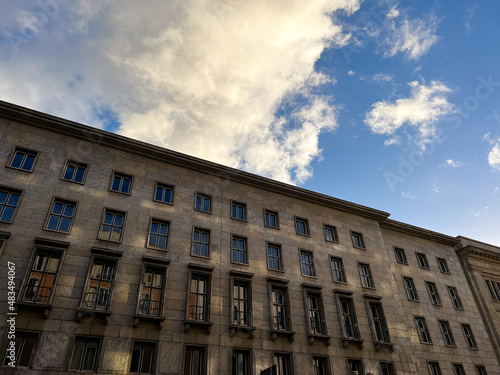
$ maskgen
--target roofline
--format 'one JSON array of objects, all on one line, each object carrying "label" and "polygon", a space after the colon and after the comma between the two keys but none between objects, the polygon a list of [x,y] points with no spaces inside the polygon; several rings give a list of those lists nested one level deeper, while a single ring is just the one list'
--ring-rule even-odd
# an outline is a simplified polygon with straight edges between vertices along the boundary
[{"label": "roofline", "polygon": [[383,228],[389,229],[403,233],[409,234],[425,239],[440,243],[451,246],[455,246],[460,242],[459,238],[450,236],[415,226],[401,222],[390,219],[385,220],[380,222],[380,226]]}]

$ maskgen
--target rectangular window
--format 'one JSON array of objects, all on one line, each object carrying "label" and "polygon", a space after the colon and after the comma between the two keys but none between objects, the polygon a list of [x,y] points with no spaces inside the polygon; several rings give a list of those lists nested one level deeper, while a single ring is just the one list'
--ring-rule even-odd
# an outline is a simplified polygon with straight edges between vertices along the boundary
[{"label": "rectangular window", "polygon": [[148,248],[152,248],[160,250],[167,250],[168,239],[169,233],[169,222],[155,219],[152,219],[151,221],[148,239]]},{"label": "rectangular window", "polygon": [[341,309],[342,327],[342,336],[348,338],[353,338],[360,339],[360,334],[357,321],[353,299],[345,297],[341,297],[339,300]]},{"label": "rectangular window", "polygon": [[232,236],[232,256],[231,260],[233,263],[248,264],[247,251],[247,239],[242,237],[234,236]]},{"label": "rectangular window", "polygon": [[383,342],[390,343],[390,337],[387,323],[385,317],[382,304],[377,302],[370,302],[369,305],[371,313],[371,316],[376,337],[377,342]]},{"label": "rectangular window", "polygon": [[396,375],[396,373],[394,365],[392,362],[380,362],[381,372],[382,375]]},{"label": "rectangular window", "polygon": [[275,353],[274,356],[274,361],[276,366],[277,374],[275,375],[291,375],[292,373],[292,369],[290,356],[289,354],[281,353]]},{"label": "rectangular window", "polygon": [[155,354],[156,344],[151,342],[134,341],[131,360],[130,369],[130,373],[137,374],[155,374]]},{"label": "rectangular window", "polygon": [[360,233],[351,231],[351,237],[354,249],[355,248],[365,249],[365,245],[363,237],[364,236]]},{"label": "rectangular window", "polygon": [[196,193],[195,200],[195,210],[204,212],[211,213],[212,209],[211,204],[211,197],[207,195],[199,193]]},{"label": "rectangular window", "polygon": [[71,161],[67,161],[63,170],[61,178],[63,180],[83,184],[86,176],[86,171],[88,167],[88,164],[79,163]]},{"label": "rectangular window", "polygon": [[348,364],[349,374],[356,374],[360,375],[364,374],[363,365],[361,360],[355,359],[349,359],[347,360]]},{"label": "rectangular window", "polygon": [[313,363],[314,375],[328,375],[330,374],[328,362],[328,358],[324,357],[314,356],[313,359]]},{"label": "rectangular window", "polygon": [[344,268],[342,259],[340,258],[330,257],[330,261],[332,272],[333,281],[336,282],[341,283],[345,283],[347,282]]},{"label": "rectangular window", "polygon": [[328,242],[338,242],[338,237],[336,227],[328,225],[324,225],[325,236],[325,240]]},{"label": "rectangular window", "polygon": [[62,252],[45,248],[40,248],[36,250],[36,254],[28,274],[24,288],[23,296],[22,300],[25,302],[30,302],[44,304],[48,304],[50,300],[54,290],[62,256]]},{"label": "rectangular window", "polygon": [[441,301],[437,288],[436,284],[432,282],[425,282],[428,290],[430,299],[432,304],[435,305],[442,305]]},{"label": "rectangular window", "polygon": [[278,212],[276,212],[265,209],[264,212],[265,227],[275,228],[279,228],[279,219]]},{"label": "rectangular window", "polygon": [[453,364],[454,375],[466,375],[464,368],[462,364]]},{"label": "rectangular window", "polygon": [[193,232],[193,242],[192,255],[203,257],[209,257],[210,232],[207,230],[195,228]]},{"label": "rectangular window", "polygon": [[415,286],[413,279],[408,277],[403,277],[403,281],[407,296],[410,301],[419,301],[418,295]]},{"label": "rectangular window", "polygon": [[190,290],[188,312],[188,319],[196,321],[209,322],[210,290],[210,279],[208,275],[192,273],[190,283]]},{"label": "rectangular window", "polygon": [[398,263],[404,264],[408,264],[408,263],[404,249],[396,247],[394,247],[395,256]]},{"label": "rectangular window", "polygon": [[424,317],[415,317],[416,326],[419,337],[421,343],[424,343],[431,344],[432,342],[429,331],[427,327],[426,321]]},{"label": "rectangular window", "polygon": [[437,258],[438,265],[441,273],[449,274],[450,273],[448,265],[446,259],[441,258]]},{"label": "rectangular window", "polygon": [[15,148],[9,163],[8,162],[8,167],[28,172],[32,172],[34,168],[35,163],[38,156],[38,152],[18,147]]},{"label": "rectangular window", "polygon": [[120,193],[125,194],[130,194],[132,185],[132,181],[133,177],[132,176],[116,172],[113,172],[111,183],[109,190],[111,191]]},{"label": "rectangular window", "polygon": [[17,330],[15,336],[15,360],[11,361],[9,352],[7,351],[4,359],[3,366],[9,366],[12,362],[15,367],[31,367],[32,360],[36,351],[39,333],[25,332]]},{"label": "rectangular window", "polygon": [[446,288],[448,288],[449,294],[452,301],[453,307],[456,309],[463,309],[463,305],[460,298],[458,293],[457,288],[449,286]]},{"label": "rectangular window", "polygon": [[471,328],[469,324],[461,324],[462,328],[465,338],[467,345],[469,349],[476,349],[478,348],[473,334]]},{"label": "rectangular window", "polygon": [[456,346],[454,338],[448,321],[440,320],[439,323],[443,338],[446,346],[454,347]]},{"label": "rectangular window", "polygon": [[268,244],[267,246],[268,258],[268,269],[282,271],[283,269],[282,261],[281,246],[279,245],[272,244]]},{"label": "rectangular window", "polygon": [[272,287],[272,308],[273,330],[291,330],[290,323],[289,315],[288,313],[289,309],[288,304],[288,294],[286,288]]},{"label": "rectangular window", "polygon": [[190,346],[186,346],[185,352],[184,367],[184,375],[203,375],[207,374],[206,358],[205,351],[205,347]]},{"label": "rectangular window", "polygon": [[301,272],[302,276],[316,277],[315,272],[313,257],[313,254],[310,252],[304,250],[300,250],[300,254]]},{"label": "rectangular window", "polygon": [[296,231],[297,234],[301,235],[305,235],[309,236],[310,234],[308,220],[306,219],[295,217]]},{"label": "rectangular window", "polygon": [[231,219],[232,218],[233,219],[245,221],[247,220],[247,208],[245,203],[240,203],[232,201]]},{"label": "rectangular window", "polygon": [[498,301],[500,301],[500,282],[493,281],[489,280],[486,280],[487,285],[493,299],[493,300]]},{"label": "rectangular window", "polygon": [[308,330],[310,334],[317,335],[326,335],[326,327],[323,307],[322,302],[321,294],[317,293],[306,292],[306,298],[308,313]]},{"label": "rectangular window", "polygon": [[66,233],[69,233],[71,229],[73,220],[76,210],[77,204],[74,202],[57,199],[55,199],[53,203],[45,225],[45,229],[55,231]]},{"label": "rectangular window", "polygon": [[233,285],[233,316],[232,325],[238,325],[247,326],[251,325],[250,315],[251,311],[250,306],[250,302],[249,283],[241,280],[234,280]]},{"label": "rectangular window", "polygon": [[100,339],[96,338],[84,337],[77,336],[75,340],[72,356],[70,363],[70,370],[85,371],[96,371],[97,367],[98,358],[100,347]]},{"label": "rectangular window", "polygon": [[246,350],[232,350],[232,375],[250,375],[251,373],[250,351]]},{"label": "rectangular window", "polygon": [[86,288],[84,293],[83,302],[83,308],[86,309],[108,311],[110,306],[110,300],[115,278],[117,261],[113,259],[97,257],[95,257],[92,262]]},{"label": "rectangular window", "polygon": [[477,374],[480,375],[487,375],[486,369],[485,366],[476,365],[475,367],[476,369]]},{"label": "rectangular window", "polygon": [[101,228],[98,235],[98,239],[103,240],[115,242],[121,242],[124,224],[125,218],[125,213],[108,209],[105,209],[104,216],[102,222]]},{"label": "rectangular window", "polygon": [[362,287],[367,288],[375,288],[375,286],[372,277],[370,267],[368,264],[360,263],[359,262],[358,266],[361,282]]},{"label": "rectangular window", "polygon": [[440,367],[438,362],[428,362],[428,366],[430,375],[441,375],[441,372]]},{"label": "rectangular window", "polygon": [[8,223],[12,223],[21,199],[22,191],[14,190],[0,186],[0,222]]},{"label": "rectangular window", "polygon": [[139,300],[138,312],[142,315],[153,316],[162,316],[163,306],[163,301],[165,281],[165,269],[148,266],[146,266],[143,272]]},{"label": "rectangular window", "polygon": [[416,253],[417,261],[420,268],[426,269],[430,269],[428,261],[426,255],[422,253]]},{"label": "rectangular window", "polygon": [[173,192],[174,188],[175,187],[158,182],[157,181],[156,186],[154,198],[154,201],[163,203],[172,204],[173,202]]}]

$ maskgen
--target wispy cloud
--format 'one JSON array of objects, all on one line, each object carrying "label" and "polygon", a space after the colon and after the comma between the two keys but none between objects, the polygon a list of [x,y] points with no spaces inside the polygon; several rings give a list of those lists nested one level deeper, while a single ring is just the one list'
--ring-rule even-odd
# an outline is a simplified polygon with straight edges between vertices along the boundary
[{"label": "wispy cloud", "polygon": [[381,84],[394,81],[394,76],[393,74],[377,73],[370,78],[373,80],[373,81],[379,84]]},{"label": "wispy cloud", "polygon": [[439,165],[440,166],[449,167],[458,168],[463,166],[464,164],[463,162],[452,160],[454,159],[446,159],[444,163]]},{"label": "wispy cloud", "polygon": [[474,27],[472,24],[472,21],[474,17],[476,9],[480,6],[476,3],[466,8],[465,24],[466,34],[468,35],[470,32]]},{"label": "wispy cloud", "polygon": [[444,116],[453,112],[453,106],[447,100],[446,95],[451,91],[444,83],[437,81],[432,81],[429,85],[421,84],[416,81],[408,83],[411,89],[410,96],[406,98],[399,99],[392,103],[385,101],[378,102],[372,105],[372,109],[367,113],[364,120],[365,124],[369,126],[373,133],[390,135],[394,134],[397,130],[405,125],[413,126],[418,130],[421,142],[426,143],[435,133],[436,128],[435,123]]},{"label": "wispy cloud", "polygon": [[436,184],[434,184],[432,190],[433,192],[437,194],[440,193],[441,188]]},{"label": "wispy cloud", "polygon": [[490,207],[486,206],[485,207],[481,209],[474,212],[474,216],[480,218],[485,218],[488,214],[490,210]]},{"label": "wispy cloud", "polygon": [[415,200],[417,197],[408,192],[401,192],[403,198],[413,200]]},{"label": "wispy cloud", "polygon": [[391,138],[384,141],[384,146],[388,146],[396,144],[400,144],[400,138],[398,137],[393,137],[395,138]]},{"label": "wispy cloud", "polygon": [[487,141],[491,146],[492,147],[489,152],[487,157],[488,163],[492,168],[500,170],[500,137],[495,137],[490,134],[492,133],[486,133],[483,137],[483,139]]},{"label": "wispy cloud", "polygon": [[387,19],[391,19],[396,18],[400,15],[400,13],[397,9],[397,6],[393,6],[389,11],[387,15],[386,16]]},{"label": "wispy cloud", "polygon": [[349,70],[348,72],[348,76],[352,76],[356,74],[353,70]]}]

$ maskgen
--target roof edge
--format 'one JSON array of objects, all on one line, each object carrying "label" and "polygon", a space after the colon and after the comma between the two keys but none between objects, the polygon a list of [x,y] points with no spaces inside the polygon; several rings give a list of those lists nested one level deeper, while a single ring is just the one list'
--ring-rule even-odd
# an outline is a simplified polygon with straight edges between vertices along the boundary
[{"label": "roof edge", "polygon": [[385,220],[380,222],[380,226],[384,228],[389,229],[400,232],[413,235],[418,237],[436,242],[451,246],[457,245],[461,241],[456,237],[454,237],[422,228],[390,219]]}]

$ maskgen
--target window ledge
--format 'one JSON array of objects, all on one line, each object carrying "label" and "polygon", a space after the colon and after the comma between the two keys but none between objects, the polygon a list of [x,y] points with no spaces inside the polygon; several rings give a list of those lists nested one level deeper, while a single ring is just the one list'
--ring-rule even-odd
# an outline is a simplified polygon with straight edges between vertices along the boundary
[{"label": "window ledge", "polygon": [[294,331],[284,330],[272,330],[270,331],[271,335],[271,340],[274,341],[276,340],[277,336],[283,336],[288,337],[289,341],[292,342],[294,341],[294,337],[295,333]]},{"label": "window ledge", "polygon": [[15,303],[19,310],[19,307],[24,308],[31,310],[34,310],[43,311],[43,316],[44,318],[48,318],[52,305],[50,304],[45,304],[30,302],[20,301]]},{"label": "window ledge", "polygon": [[230,325],[229,327],[230,333],[230,337],[233,337],[236,332],[243,332],[248,333],[248,337],[252,339],[254,338],[254,331],[258,328],[253,326],[239,325]]},{"label": "window ledge", "polygon": [[206,333],[209,334],[211,333],[211,329],[214,323],[212,322],[203,321],[189,320],[184,320],[183,325],[184,323],[184,332],[188,332],[191,327],[195,327],[202,328],[206,329]]},{"label": "window ledge", "polygon": [[141,321],[152,322],[156,322],[158,325],[158,329],[162,329],[162,326],[165,319],[165,317],[136,314],[132,317],[134,318],[133,325],[135,328],[139,323]]},{"label": "window ledge", "polygon": [[331,344],[331,336],[330,336],[326,334],[308,334],[308,340],[309,344],[313,344],[315,340],[324,340],[326,346],[330,346]]},{"label": "window ledge", "polygon": [[374,342],[376,352],[383,348],[388,348],[391,353],[395,351],[394,350],[395,343],[385,342],[379,341],[375,341],[377,342]]},{"label": "window ledge", "polygon": [[362,349],[363,347],[364,339],[351,337],[343,337],[342,339],[343,347],[346,348],[350,345],[348,344],[353,344],[357,345],[359,349]]},{"label": "window ledge", "polygon": [[101,310],[85,309],[81,308],[76,310],[77,313],[76,320],[82,320],[80,319],[86,316],[99,316],[104,318],[104,323],[108,325],[109,318],[111,314],[111,310]]}]

